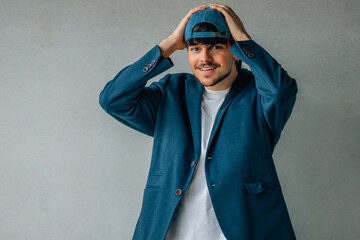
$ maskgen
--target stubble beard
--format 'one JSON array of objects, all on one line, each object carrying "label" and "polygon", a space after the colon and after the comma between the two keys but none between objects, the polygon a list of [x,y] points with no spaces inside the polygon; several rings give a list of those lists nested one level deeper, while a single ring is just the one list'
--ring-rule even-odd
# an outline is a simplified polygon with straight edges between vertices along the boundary
[{"label": "stubble beard", "polygon": [[[199,82],[204,86],[206,87],[210,87],[214,86],[219,83],[223,81],[225,79],[231,74],[232,68],[233,67],[232,65],[228,72],[220,76],[213,81],[213,83],[209,84],[205,84],[205,82],[201,80],[199,79],[201,78],[198,78]],[[208,77],[204,77],[205,79]]]}]

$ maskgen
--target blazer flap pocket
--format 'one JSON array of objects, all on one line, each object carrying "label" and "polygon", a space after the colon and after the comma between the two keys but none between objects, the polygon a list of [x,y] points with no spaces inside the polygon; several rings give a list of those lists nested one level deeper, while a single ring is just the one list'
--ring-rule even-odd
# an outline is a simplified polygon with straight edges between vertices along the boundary
[{"label": "blazer flap pocket", "polygon": [[281,188],[279,185],[271,183],[256,182],[253,182],[249,183],[244,183],[245,187],[248,192],[248,193],[253,194],[258,194],[263,192],[266,190],[280,190]]}]

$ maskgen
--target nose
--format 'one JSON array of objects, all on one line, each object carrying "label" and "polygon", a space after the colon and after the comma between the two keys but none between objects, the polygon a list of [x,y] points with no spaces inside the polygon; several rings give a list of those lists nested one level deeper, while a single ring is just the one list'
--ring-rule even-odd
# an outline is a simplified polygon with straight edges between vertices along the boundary
[{"label": "nose", "polygon": [[202,63],[206,63],[211,62],[212,58],[211,53],[210,54],[209,49],[205,48],[203,48],[200,54],[200,62]]}]

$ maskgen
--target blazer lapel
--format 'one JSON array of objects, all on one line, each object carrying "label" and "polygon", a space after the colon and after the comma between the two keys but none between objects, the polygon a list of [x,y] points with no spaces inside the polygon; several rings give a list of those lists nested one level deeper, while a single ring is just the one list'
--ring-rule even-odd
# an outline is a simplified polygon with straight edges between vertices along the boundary
[{"label": "blazer lapel", "polygon": [[240,95],[241,90],[249,83],[250,79],[246,77],[240,77],[243,75],[241,71],[233,83],[231,88],[230,88],[229,92],[219,110],[216,116],[211,133],[209,139],[209,141],[207,147],[207,152],[209,148],[215,135],[218,128],[225,113],[230,104],[235,97]]},{"label": "blazer lapel", "polygon": [[192,133],[195,152],[198,158],[200,156],[201,144],[201,103],[202,99],[203,87],[198,80],[194,77],[192,78],[194,79],[187,79],[185,82],[185,86],[186,104]]}]

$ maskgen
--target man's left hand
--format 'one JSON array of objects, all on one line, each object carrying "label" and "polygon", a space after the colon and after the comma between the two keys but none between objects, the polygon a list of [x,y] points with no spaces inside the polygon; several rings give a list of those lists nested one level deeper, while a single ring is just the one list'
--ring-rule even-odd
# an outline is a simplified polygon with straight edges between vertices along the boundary
[{"label": "man's left hand", "polygon": [[251,40],[251,38],[248,33],[247,33],[241,20],[240,19],[231,8],[226,5],[219,4],[215,3],[211,3],[210,5],[209,3],[210,8],[215,9],[221,12],[224,16],[230,31],[235,41],[240,41]]}]

